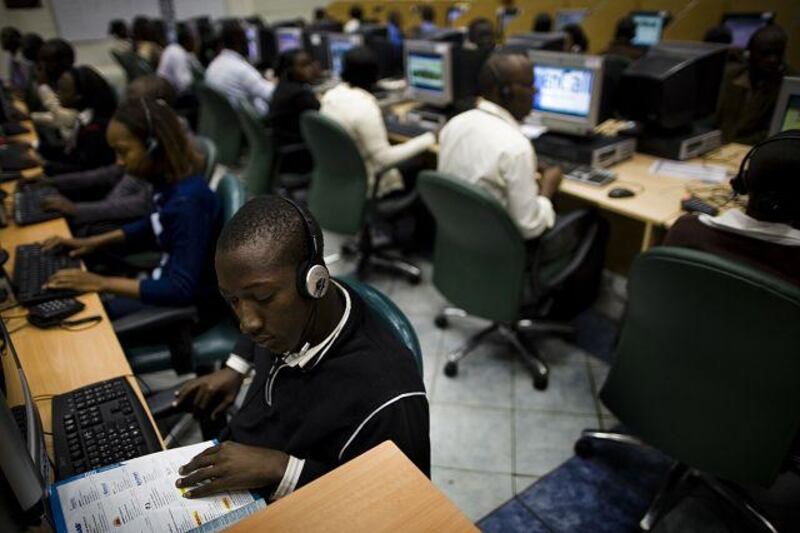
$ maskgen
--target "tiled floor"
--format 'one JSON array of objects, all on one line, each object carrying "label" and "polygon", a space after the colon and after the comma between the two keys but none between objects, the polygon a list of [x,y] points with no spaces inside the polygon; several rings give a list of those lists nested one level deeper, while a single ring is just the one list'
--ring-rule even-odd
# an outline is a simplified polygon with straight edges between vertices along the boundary
[{"label": "tiled floor", "polygon": [[[415,287],[400,279],[376,275],[368,281],[386,294],[408,315],[416,330],[423,350],[425,383],[431,407],[432,479],[472,521],[478,520],[572,456],[572,446],[582,429],[602,427],[613,421],[595,399],[595,394],[605,373],[604,365],[577,348],[559,340],[548,340],[541,345],[541,350],[552,371],[547,391],[535,391],[528,371],[515,358],[512,348],[500,339],[491,338],[461,362],[458,376],[449,379],[442,372],[446,353],[487,323],[474,319],[454,320],[448,330],[439,330],[433,324],[434,318],[446,302],[431,284],[431,265],[423,261],[416,261],[423,268],[424,281]],[[339,261],[330,268],[335,275],[352,271],[352,264]],[[144,376],[150,386],[167,384],[170,376]],[[195,432],[180,441],[185,444],[199,438],[199,432]],[[337,250],[336,244],[326,242],[326,250]]]}]

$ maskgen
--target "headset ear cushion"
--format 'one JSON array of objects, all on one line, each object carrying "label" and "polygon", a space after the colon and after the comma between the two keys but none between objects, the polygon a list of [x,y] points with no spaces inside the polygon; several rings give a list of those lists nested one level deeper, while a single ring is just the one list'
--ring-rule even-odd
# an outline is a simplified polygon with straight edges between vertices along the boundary
[{"label": "headset ear cushion", "polygon": [[312,298],[319,299],[323,297],[327,291],[330,283],[330,275],[328,269],[324,266],[320,264],[316,264],[306,271],[305,282],[307,294]]}]

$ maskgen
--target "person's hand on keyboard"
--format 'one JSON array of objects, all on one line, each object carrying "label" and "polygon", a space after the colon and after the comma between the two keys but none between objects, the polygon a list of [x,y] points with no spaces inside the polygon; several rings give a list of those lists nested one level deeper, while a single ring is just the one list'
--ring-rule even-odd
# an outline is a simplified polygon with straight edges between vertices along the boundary
[{"label": "person's hand on keyboard", "polygon": [[290,457],[283,452],[266,448],[245,445],[230,441],[225,441],[203,451],[179,469],[179,474],[185,476],[176,481],[176,487],[181,488],[195,487],[183,494],[188,498],[198,498],[229,490],[259,489],[279,482],[284,476]]},{"label": "person's hand on keyboard", "polygon": [[210,417],[215,420],[219,415],[224,414],[227,409],[234,401],[243,381],[244,376],[230,368],[225,367],[215,372],[189,381],[176,392],[175,406],[200,413],[211,412]]},{"label": "person's hand on keyboard", "polygon": [[45,289],[58,290],[75,290],[81,292],[101,292],[105,290],[105,277],[89,272],[78,269],[64,269],[58,271],[52,275],[45,285]]},{"label": "person's hand on keyboard", "polygon": [[44,211],[56,211],[66,215],[72,216],[76,214],[77,210],[76,205],[71,201],[65,197],[59,194],[56,194],[45,197],[41,202],[41,206]]},{"label": "person's hand on keyboard", "polygon": [[539,181],[540,195],[552,199],[558,190],[563,177],[562,169],[558,166],[551,166],[543,170]]},{"label": "person's hand on keyboard", "polygon": [[94,239],[90,237],[86,238],[68,238],[55,236],[47,239],[42,244],[43,250],[47,252],[62,249],[68,249],[70,257],[80,257],[90,253],[96,249],[97,245]]}]

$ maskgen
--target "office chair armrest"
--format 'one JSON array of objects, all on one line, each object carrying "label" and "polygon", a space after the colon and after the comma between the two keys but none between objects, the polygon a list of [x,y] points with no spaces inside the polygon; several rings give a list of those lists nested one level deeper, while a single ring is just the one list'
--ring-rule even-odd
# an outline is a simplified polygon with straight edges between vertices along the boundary
[{"label": "office chair armrest", "polygon": [[[563,283],[584,261],[591,248],[598,231],[597,223],[594,223],[587,234],[583,238],[576,251],[567,265],[547,283],[549,289],[557,287]],[[572,219],[579,216],[586,216],[582,211],[576,211],[556,220],[555,226],[541,237],[540,245],[548,240],[557,238],[560,231],[572,223]]]},{"label": "office chair armrest", "polygon": [[193,324],[198,321],[198,312],[196,308],[192,306],[185,307],[162,307],[140,311],[136,312],[113,321],[112,325],[117,335],[124,335],[142,332],[153,329],[183,322],[187,322]]}]

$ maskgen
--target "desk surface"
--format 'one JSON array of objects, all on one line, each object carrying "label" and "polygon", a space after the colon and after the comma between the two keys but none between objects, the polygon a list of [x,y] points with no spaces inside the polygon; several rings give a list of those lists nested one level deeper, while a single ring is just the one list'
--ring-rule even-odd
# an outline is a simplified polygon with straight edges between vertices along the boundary
[{"label": "desk surface", "polygon": [[476,527],[403,454],[393,443],[387,441],[284,498],[228,529],[228,533],[245,533],[275,531],[309,533],[339,531],[364,532],[408,532],[435,531],[440,533],[478,531]]},{"label": "desk surface", "polygon": [[[58,328],[44,330],[28,325],[12,333],[11,337],[33,394],[46,400],[48,396],[61,394],[86,385],[115,377],[126,376],[137,395],[145,406],[144,398],[117,338],[98,295],[94,293],[78,296],[87,307],[76,318],[98,315],[102,316],[102,321],[89,329],[78,331],[69,331]],[[41,241],[51,236],[71,236],[67,222],[63,218],[23,227],[14,226],[13,217],[9,216],[9,226],[0,230],[0,242],[10,256],[5,268],[12,276],[16,245]],[[40,401],[38,405],[45,431],[51,432],[51,401]],[[26,318],[11,318],[6,320],[7,328],[12,331],[26,323]],[[2,316],[6,317],[23,315],[23,310],[17,307],[3,312]],[[29,133],[14,138],[30,142],[35,141],[35,134]],[[3,183],[2,188],[8,192],[13,192],[16,183]],[[37,174],[41,169],[30,169],[26,174]],[[9,400],[13,403],[20,399],[10,394]],[[5,202],[11,202],[11,194]]]}]

